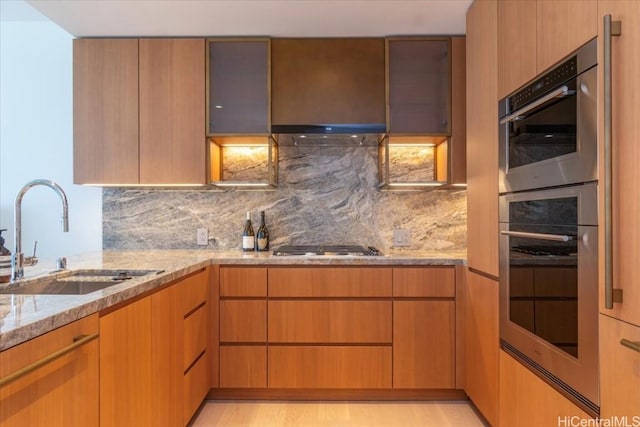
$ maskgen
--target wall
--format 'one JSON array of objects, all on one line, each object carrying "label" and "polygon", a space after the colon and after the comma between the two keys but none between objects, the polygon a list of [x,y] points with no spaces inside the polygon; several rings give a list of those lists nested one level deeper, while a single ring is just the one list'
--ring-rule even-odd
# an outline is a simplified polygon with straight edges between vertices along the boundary
[{"label": "wall", "polygon": [[67,193],[69,203],[70,233],[63,233],[61,222],[61,202],[53,191],[44,187],[35,187],[25,195],[22,213],[23,239],[23,252],[31,254],[34,241],[38,240],[38,257],[52,259],[56,257],[101,249],[102,241],[101,189],[72,185],[72,36],[49,21],[2,21],[1,23],[0,49],[0,227],[9,229],[6,233],[7,246],[13,253],[13,213],[15,196],[23,185],[32,179],[41,178],[51,179],[59,183]]},{"label": "wall", "polygon": [[[103,190],[104,247],[108,249],[175,248],[196,248],[196,228],[208,228],[210,240],[209,249],[239,249],[246,210],[252,211],[255,230],[258,211],[265,210],[273,247],[286,243],[300,244],[341,243],[369,244],[385,251],[392,249],[393,228],[409,228],[412,232],[412,250],[437,249],[466,249],[466,190],[444,191],[397,192],[377,190],[377,147],[330,147],[280,146],[280,186],[274,191],[249,191],[107,189]],[[254,167],[265,167],[259,163]]]}]

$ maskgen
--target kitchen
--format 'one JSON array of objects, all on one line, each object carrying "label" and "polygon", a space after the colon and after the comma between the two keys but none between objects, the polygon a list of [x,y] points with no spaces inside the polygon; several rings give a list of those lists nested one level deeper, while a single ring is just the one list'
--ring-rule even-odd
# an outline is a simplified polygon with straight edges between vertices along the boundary
[{"label": "kitchen", "polygon": [[[497,279],[499,275],[497,270],[497,206],[488,206],[484,200],[488,200],[487,196],[473,191],[473,177],[493,180],[476,188],[497,186],[497,173],[490,174],[473,168],[489,167],[494,160],[490,159],[486,162],[468,162],[469,174],[469,187],[467,191],[452,190],[432,192],[414,192],[400,193],[375,190],[377,176],[376,151],[367,147],[349,148],[353,155],[347,157],[347,165],[342,164],[344,147],[323,147],[330,153],[338,153],[335,158],[327,160],[326,170],[337,175],[323,182],[322,171],[306,166],[316,158],[286,157],[286,151],[294,149],[280,146],[280,168],[279,185],[275,195],[271,192],[243,192],[239,191],[216,194],[209,190],[186,191],[182,190],[166,190],[156,191],[145,189],[105,189],[99,204],[103,211],[104,228],[101,222],[96,228],[105,235],[100,239],[97,249],[101,249],[104,241],[105,249],[148,249],[195,248],[194,222],[210,229],[221,220],[229,228],[219,233],[210,231],[209,240],[212,249],[224,249],[233,248],[243,221],[245,210],[266,210],[268,224],[274,239],[272,243],[274,247],[291,242],[285,236],[300,229],[302,233],[310,228],[325,233],[335,230],[338,237],[352,232],[362,239],[357,243],[379,247],[383,253],[390,253],[394,227],[405,227],[411,230],[412,251],[465,250],[464,224],[465,220],[464,204],[468,202],[468,232],[467,265],[476,272],[469,273],[466,293],[456,293],[456,301],[461,294],[467,295],[467,320],[458,319],[467,325],[466,347],[478,345],[480,351],[490,351],[490,364],[481,371],[473,370],[474,364],[468,361],[466,381],[468,386],[455,387],[464,390],[492,425],[498,425],[498,410],[501,418],[510,415],[501,413],[506,408],[524,403],[520,401],[509,402],[503,406],[503,390],[507,391],[514,383],[502,384],[503,378],[510,378],[513,374],[502,375],[503,359],[498,364],[499,347],[490,345],[492,341],[475,341],[481,335],[468,333],[469,327],[489,327],[486,331],[497,334],[494,342],[498,343],[497,330]],[[489,106],[473,110],[489,115],[485,120],[470,114],[467,123],[467,150],[480,149],[469,153],[469,159],[477,159],[490,154],[490,150],[486,150],[473,145],[473,132],[480,129],[493,134],[497,146],[497,109],[498,91],[489,84],[472,86],[481,90],[495,90],[495,94],[486,96],[496,101]],[[485,54],[492,51],[487,49],[493,45],[496,49],[494,59],[499,57],[497,35],[493,43],[482,42],[481,47],[471,50],[469,35],[474,23],[494,22],[494,31],[510,29],[496,26],[497,14],[512,12],[506,3],[487,11],[478,6],[471,9],[475,15],[477,10],[489,13],[494,12],[496,16],[491,15],[482,20],[469,22],[467,32],[467,66],[475,72],[466,77],[482,75],[481,68],[471,68],[474,53]],[[298,204],[283,206],[283,211],[292,216],[284,216],[279,224],[280,214],[270,215],[281,200],[280,191],[285,193],[292,192],[299,198]],[[340,178],[352,183],[355,178],[363,180],[352,189],[356,201],[351,207],[348,196],[340,193]],[[328,218],[326,226],[323,218],[318,216],[325,208],[345,201],[346,206],[336,218]],[[185,225],[172,226],[170,234],[164,229],[152,226],[163,223],[162,212],[171,211],[169,221],[176,217]],[[499,95],[506,95],[537,75],[535,63],[533,73],[514,80],[510,87],[502,88]],[[496,74],[508,76],[508,70],[498,73],[489,68],[482,82],[498,84]],[[3,201],[3,225],[7,225],[4,218],[11,218],[12,199],[6,209]],[[495,234],[490,236],[492,230],[487,225],[487,211],[490,218],[495,216]],[[57,216],[57,200],[53,199],[46,204],[54,213],[50,216]],[[76,253],[77,247],[58,253],[50,253],[52,257]],[[139,228],[133,213],[126,209],[131,209],[146,224]],[[478,100],[478,94],[467,93],[467,103]],[[485,300],[491,304],[495,303],[495,311],[490,310],[490,304],[473,305],[477,301]],[[211,206],[216,205],[221,196],[224,201],[223,206],[212,212]],[[554,399],[547,389],[540,387],[542,397]],[[541,61],[540,71],[557,62],[555,58],[546,64]],[[344,220],[344,213],[355,215],[343,224],[338,219]],[[25,204],[24,213],[37,211],[37,207],[30,208]],[[325,243],[329,240],[320,235],[315,243]],[[625,297],[634,295],[633,287],[625,291]],[[28,239],[25,229],[24,240],[30,246],[34,238]],[[504,63],[495,60],[492,64],[480,64],[486,67]],[[583,43],[574,42],[575,48],[567,49],[566,54],[572,51]],[[60,228],[57,220],[48,228],[55,229]],[[349,229],[354,223],[363,224],[361,228]],[[599,20],[592,30],[598,32],[601,25]],[[25,219],[31,229],[38,220],[29,221]],[[637,182],[637,175],[629,178],[628,183]],[[495,243],[495,251],[484,249]],[[518,368],[512,364],[504,364],[504,368]],[[497,393],[498,378],[500,379],[500,397]],[[65,237],[62,233],[58,233],[61,244]],[[506,392],[504,398],[512,397],[514,393]],[[526,379],[527,371],[517,373]],[[504,421],[499,424],[516,425],[512,422]],[[298,149],[303,152],[310,149],[303,146]],[[34,176],[21,180],[22,185]],[[398,207],[389,212],[388,205]],[[26,196],[25,203],[36,193]],[[90,233],[91,239],[95,240],[96,233]],[[493,34],[484,29],[481,34]],[[70,268],[76,268],[80,266],[71,263]],[[69,215],[77,215],[72,208]],[[303,216],[293,211],[302,210]],[[43,230],[38,236],[48,235]],[[473,241],[479,246],[474,251]],[[260,300],[255,294],[252,299]],[[302,240],[293,243],[307,243]],[[44,237],[41,245],[46,245]],[[235,300],[230,295],[228,301]],[[3,163],[5,153],[3,144]],[[336,164],[343,169],[334,168]],[[239,206],[229,205],[237,202]],[[627,36],[634,33],[622,33]],[[90,187],[86,191],[96,190]],[[380,236],[376,230],[382,230]],[[502,405],[497,409],[498,401]],[[490,258],[496,256],[495,262]],[[5,217],[5,209],[9,210]],[[80,222],[71,220],[73,224]],[[494,375],[486,374],[494,371]],[[480,2],[484,7],[486,2]],[[316,199],[318,194],[323,196]]]}]

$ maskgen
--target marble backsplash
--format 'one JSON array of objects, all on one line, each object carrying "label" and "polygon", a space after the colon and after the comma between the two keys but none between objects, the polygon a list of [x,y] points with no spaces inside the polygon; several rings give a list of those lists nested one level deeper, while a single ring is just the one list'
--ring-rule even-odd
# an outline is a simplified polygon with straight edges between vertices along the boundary
[{"label": "marble backsplash", "polygon": [[[251,211],[255,230],[258,226],[258,212],[264,209],[271,238],[271,247],[286,244],[346,243],[372,245],[386,252],[401,250],[464,249],[466,245],[466,190],[406,191],[381,191],[377,189],[377,147],[333,147],[287,146],[280,148],[279,188],[270,191],[195,189],[144,189],[104,188],[103,193],[103,249],[187,249],[196,248],[226,250],[239,249],[246,211]],[[405,248],[393,248],[393,231],[396,227],[411,229],[412,246]],[[209,230],[209,246],[196,246],[196,231],[199,227]],[[394,175],[401,178],[401,166],[396,166]],[[406,174],[415,174],[411,167],[407,167]]]}]

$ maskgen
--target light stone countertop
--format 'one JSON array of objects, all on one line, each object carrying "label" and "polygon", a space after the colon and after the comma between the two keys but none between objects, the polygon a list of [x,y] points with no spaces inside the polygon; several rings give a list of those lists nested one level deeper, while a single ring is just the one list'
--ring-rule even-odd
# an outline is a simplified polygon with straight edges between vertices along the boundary
[{"label": "light stone countertop", "polygon": [[[86,316],[95,313],[161,286],[192,272],[212,264],[229,265],[378,265],[386,266],[401,265],[464,265],[467,251],[398,252],[382,256],[272,256],[269,252],[246,254],[240,251],[223,252],[202,250],[145,250],[141,251],[105,251],[68,257],[69,270],[86,269],[143,269],[164,270],[159,274],[132,278],[122,283],[84,295],[50,295],[0,294],[0,351],[21,343]],[[25,281],[36,280],[52,273],[54,262],[41,259],[39,265],[25,268]],[[10,284],[0,284],[1,289]]]}]

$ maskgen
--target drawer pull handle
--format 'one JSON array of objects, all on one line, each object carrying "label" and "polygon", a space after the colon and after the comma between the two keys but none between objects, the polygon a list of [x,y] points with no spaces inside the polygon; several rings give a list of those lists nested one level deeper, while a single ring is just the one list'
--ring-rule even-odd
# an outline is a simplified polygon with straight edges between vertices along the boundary
[{"label": "drawer pull handle", "polygon": [[640,352],[640,342],[636,342],[625,339],[621,339],[620,344],[637,352]]},{"label": "drawer pull handle", "polygon": [[30,373],[47,364],[52,362],[70,352],[99,337],[99,334],[94,334],[90,335],[81,335],[78,337],[74,338],[74,342],[68,346],[57,351],[1,379],[0,380],[0,388],[1,388],[13,382]]}]

